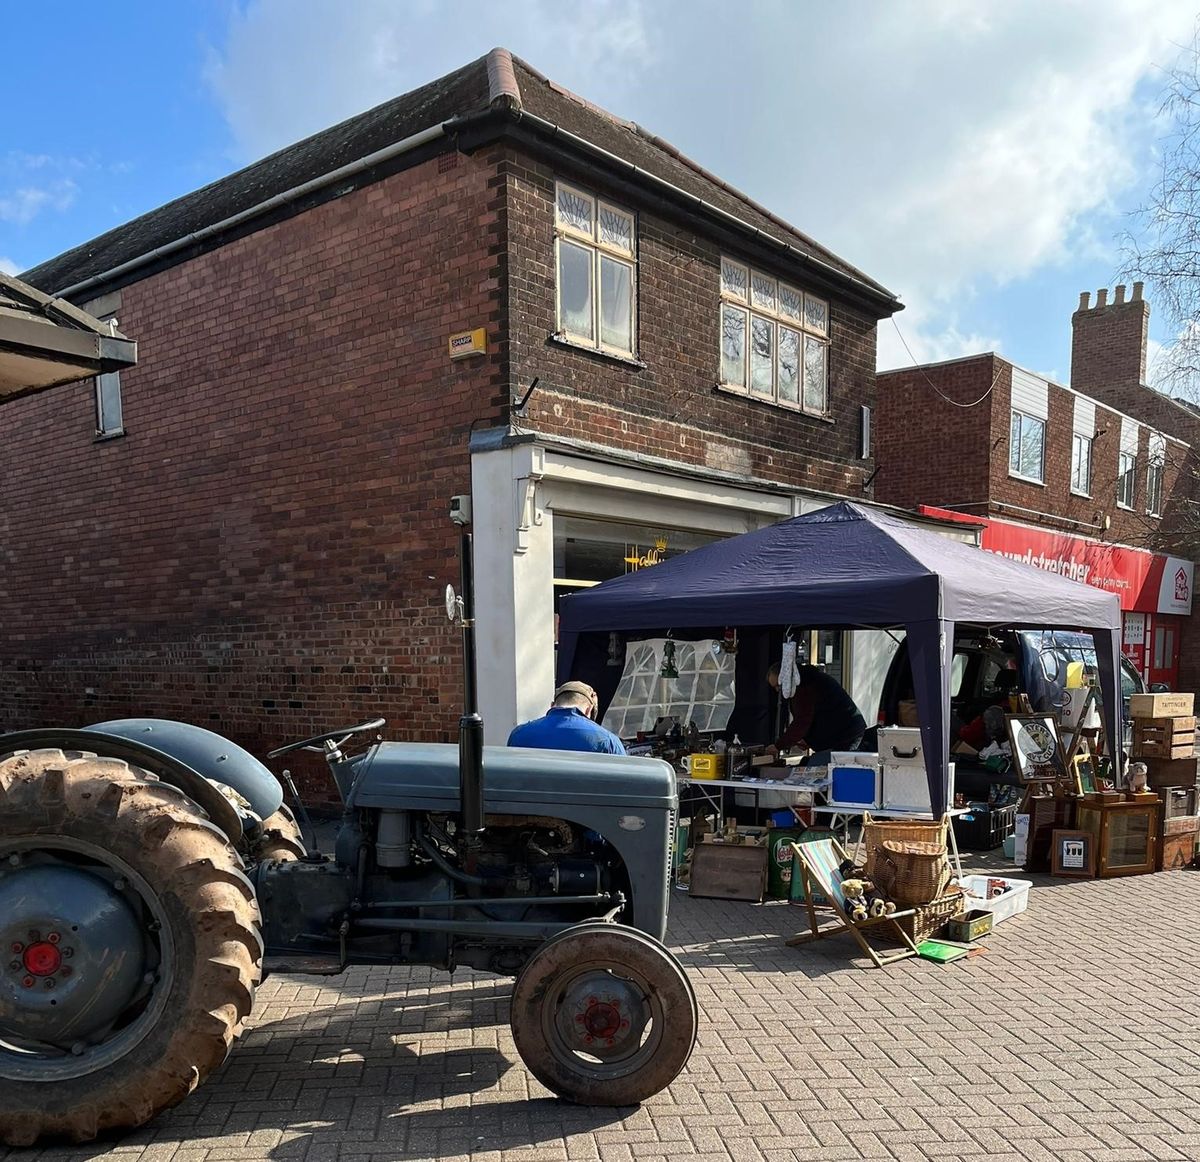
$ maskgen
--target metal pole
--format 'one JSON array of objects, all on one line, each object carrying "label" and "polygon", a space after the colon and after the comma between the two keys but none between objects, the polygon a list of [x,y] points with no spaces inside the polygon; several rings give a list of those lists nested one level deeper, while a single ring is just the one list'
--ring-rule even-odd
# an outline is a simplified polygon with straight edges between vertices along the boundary
[{"label": "metal pole", "polygon": [[470,841],[484,830],[483,750],[483,721],[478,712],[475,667],[474,602],[472,535],[464,530],[460,545],[460,568],[462,616],[464,688],[464,713],[460,719],[459,736],[460,804],[462,829],[468,841],[466,855],[469,871],[473,871],[475,845]]}]

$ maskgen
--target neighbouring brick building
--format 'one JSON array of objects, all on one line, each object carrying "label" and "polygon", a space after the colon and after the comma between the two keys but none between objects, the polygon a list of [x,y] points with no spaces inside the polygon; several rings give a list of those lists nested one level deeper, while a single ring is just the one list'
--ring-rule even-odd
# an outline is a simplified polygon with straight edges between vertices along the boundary
[{"label": "neighbouring brick building", "polygon": [[1062,387],[990,353],[878,375],[876,498],[931,513],[948,510],[981,519],[983,547],[1118,593],[1124,614],[1124,648],[1148,682],[1188,689],[1200,687],[1200,643],[1192,614],[1193,562],[1164,551],[1173,521],[1196,495],[1195,447],[1200,447],[1200,415],[1144,385],[1148,308],[1136,283],[1130,300],[1120,286],[1111,305],[1104,290],[1091,310],[1085,295],[1073,320],[1072,387]]},{"label": "neighbouring brick building", "polygon": [[132,713],[176,717],[212,726],[254,750],[378,712],[396,737],[450,737],[461,709],[460,643],[443,610],[443,585],[458,578],[458,531],[448,518],[451,496],[469,496],[475,542],[480,703],[491,741],[546,706],[553,686],[554,606],[559,594],[662,555],[819,507],[836,495],[868,500],[873,461],[865,428],[873,400],[877,321],[901,308],[890,292],[645,131],[568,93],[501,49],[483,59],[160,208],[25,273],[32,285],[119,321],[141,350],[135,370],[8,406],[3,447],[0,728],[93,721]]}]

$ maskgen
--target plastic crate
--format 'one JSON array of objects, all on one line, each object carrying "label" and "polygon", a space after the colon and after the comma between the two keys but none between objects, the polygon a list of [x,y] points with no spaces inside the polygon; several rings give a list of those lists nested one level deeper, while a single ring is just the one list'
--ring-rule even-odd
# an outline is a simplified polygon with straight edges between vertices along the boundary
[{"label": "plastic crate", "polygon": [[[1027,910],[1032,881],[1000,876],[970,875],[963,878],[962,887],[967,896],[966,905],[969,910],[983,909],[992,912],[994,925]],[[990,891],[994,891],[997,886],[1004,888],[999,895],[988,896]]]},{"label": "plastic crate", "polygon": [[1016,819],[1016,806],[993,808],[983,807],[971,809],[967,815],[953,817],[952,821],[958,848],[973,851],[989,851],[1001,846],[1006,838],[1014,832]]}]

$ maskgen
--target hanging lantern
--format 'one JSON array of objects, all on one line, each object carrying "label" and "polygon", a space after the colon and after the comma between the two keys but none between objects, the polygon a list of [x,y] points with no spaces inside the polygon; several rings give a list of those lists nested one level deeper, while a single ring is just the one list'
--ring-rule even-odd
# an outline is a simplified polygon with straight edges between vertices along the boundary
[{"label": "hanging lantern", "polygon": [[724,631],[723,639],[721,644],[722,652],[728,655],[736,655],[738,648],[738,640],[736,628],[730,627],[726,627]]},{"label": "hanging lantern", "polygon": [[668,639],[665,643],[664,647],[663,660],[659,675],[664,678],[678,678],[679,674],[675,662],[675,643]]}]

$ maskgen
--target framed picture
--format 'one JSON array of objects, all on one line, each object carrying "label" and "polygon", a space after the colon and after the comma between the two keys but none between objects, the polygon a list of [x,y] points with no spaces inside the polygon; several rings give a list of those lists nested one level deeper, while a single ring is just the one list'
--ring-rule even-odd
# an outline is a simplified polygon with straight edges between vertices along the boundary
[{"label": "framed picture", "polygon": [[1060,742],[1055,717],[1051,714],[1007,715],[1007,726],[1010,739],[1013,759],[1020,782],[1051,781],[1067,775],[1066,762]]},{"label": "framed picture", "polygon": [[1091,832],[1083,831],[1055,829],[1052,834],[1051,855],[1051,873],[1056,876],[1085,878],[1094,878],[1096,858],[1095,838]]},{"label": "framed picture", "polygon": [[1081,754],[1075,756],[1072,762],[1076,793],[1081,795],[1093,793],[1100,789],[1099,780],[1094,759],[1090,756]]}]

